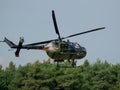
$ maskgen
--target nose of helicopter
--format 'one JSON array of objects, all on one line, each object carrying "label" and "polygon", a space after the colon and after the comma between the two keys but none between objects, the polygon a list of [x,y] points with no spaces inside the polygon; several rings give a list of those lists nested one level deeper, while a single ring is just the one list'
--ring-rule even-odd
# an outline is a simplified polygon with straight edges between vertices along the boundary
[{"label": "nose of helicopter", "polygon": [[84,58],[86,56],[87,52],[85,47],[82,47],[82,51]]}]

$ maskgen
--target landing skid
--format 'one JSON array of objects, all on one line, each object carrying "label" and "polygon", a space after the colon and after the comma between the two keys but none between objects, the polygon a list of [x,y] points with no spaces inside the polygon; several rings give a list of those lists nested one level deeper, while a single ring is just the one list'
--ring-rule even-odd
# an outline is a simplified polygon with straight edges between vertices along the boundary
[{"label": "landing skid", "polygon": [[[72,67],[76,67],[76,63],[78,63],[74,60],[68,60],[69,64],[71,64]],[[57,67],[61,66],[58,64],[65,61],[63,60],[54,60],[54,62],[57,62]]]},{"label": "landing skid", "polygon": [[76,67],[76,63],[77,63],[74,59],[72,60],[68,60],[69,62],[72,66],[72,67]]},{"label": "landing skid", "polygon": [[72,60],[72,67],[76,67],[76,63],[75,60]]}]

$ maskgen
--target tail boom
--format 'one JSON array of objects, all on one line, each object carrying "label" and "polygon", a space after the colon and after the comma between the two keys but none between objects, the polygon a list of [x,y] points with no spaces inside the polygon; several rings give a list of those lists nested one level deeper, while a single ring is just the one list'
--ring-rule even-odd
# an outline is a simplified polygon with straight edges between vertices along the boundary
[{"label": "tail boom", "polygon": [[23,45],[24,41],[24,39],[25,38],[21,37],[20,38],[18,45],[14,44],[13,42],[9,40],[5,37],[3,41],[0,41],[0,42],[4,42],[11,48],[16,49],[15,54],[16,57],[19,57],[19,54],[21,49],[25,49],[29,50],[30,49],[40,50],[44,50],[45,49],[44,45],[39,46],[30,44],[26,45]]}]

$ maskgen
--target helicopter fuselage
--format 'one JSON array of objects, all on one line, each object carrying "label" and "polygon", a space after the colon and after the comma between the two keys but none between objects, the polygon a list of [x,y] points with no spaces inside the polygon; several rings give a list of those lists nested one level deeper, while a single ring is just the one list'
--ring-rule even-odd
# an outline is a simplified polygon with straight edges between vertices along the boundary
[{"label": "helicopter fuselage", "polygon": [[74,59],[72,60],[77,59],[81,59],[86,56],[87,53],[85,48],[81,46],[77,43],[75,43],[67,41],[68,42],[64,41],[60,43],[58,41],[54,41],[52,42],[51,42],[46,45],[45,46],[45,50],[46,48],[45,52],[46,51],[48,56],[57,61],[67,60]]}]

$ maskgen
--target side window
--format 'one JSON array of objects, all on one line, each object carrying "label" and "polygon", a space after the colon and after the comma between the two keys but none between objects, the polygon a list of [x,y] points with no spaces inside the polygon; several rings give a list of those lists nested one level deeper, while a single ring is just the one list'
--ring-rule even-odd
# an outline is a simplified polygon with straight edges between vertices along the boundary
[{"label": "side window", "polygon": [[69,45],[65,43],[64,44],[60,44],[61,51],[63,52],[68,51]]}]

